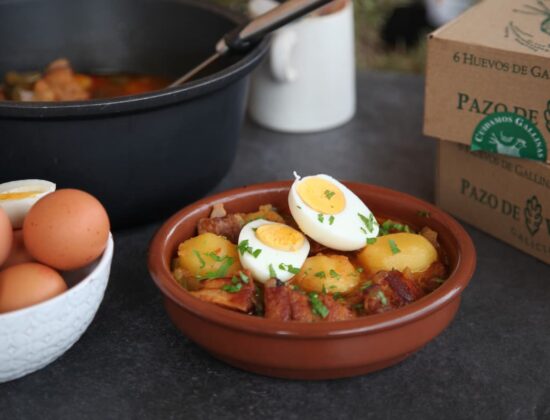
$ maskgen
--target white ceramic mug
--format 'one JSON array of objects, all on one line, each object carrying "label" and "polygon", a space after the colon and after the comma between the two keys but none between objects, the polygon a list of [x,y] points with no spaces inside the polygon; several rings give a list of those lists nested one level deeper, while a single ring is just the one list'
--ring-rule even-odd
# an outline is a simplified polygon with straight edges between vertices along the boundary
[{"label": "white ceramic mug", "polygon": [[428,20],[433,26],[439,27],[457,17],[461,14],[473,4],[476,0],[424,0]]},{"label": "white ceramic mug", "polygon": [[[257,123],[273,130],[287,132],[312,132],[326,130],[343,124],[353,117],[356,107],[353,2],[348,0],[344,7],[331,13],[322,15],[312,14],[277,31],[274,35],[269,55],[252,76],[249,105],[249,113]],[[272,0],[251,0],[249,7],[250,14],[254,17],[279,4]]]}]

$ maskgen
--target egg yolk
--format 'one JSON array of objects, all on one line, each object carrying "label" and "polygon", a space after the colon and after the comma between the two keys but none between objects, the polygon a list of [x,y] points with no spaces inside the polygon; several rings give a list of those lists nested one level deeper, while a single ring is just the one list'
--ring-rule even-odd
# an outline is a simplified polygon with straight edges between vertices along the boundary
[{"label": "egg yolk", "polygon": [[298,231],[286,225],[274,224],[267,224],[258,227],[255,232],[256,237],[264,244],[274,249],[290,252],[294,252],[300,249],[304,243],[304,235]]},{"label": "egg yolk", "polygon": [[344,210],[346,202],[345,201],[345,196],[339,188],[331,182],[325,179],[317,177],[309,177],[300,182],[297,186],[297,193],[305,204],[314,210],[324,214],[332,215],[337,214]]},{"label": "egg yolk", "polygon": [[0,193],[0,200],[16,200],[34,197],[35,196],[41,193],[40,191],[28,191],[26,192],[18,192]]}]

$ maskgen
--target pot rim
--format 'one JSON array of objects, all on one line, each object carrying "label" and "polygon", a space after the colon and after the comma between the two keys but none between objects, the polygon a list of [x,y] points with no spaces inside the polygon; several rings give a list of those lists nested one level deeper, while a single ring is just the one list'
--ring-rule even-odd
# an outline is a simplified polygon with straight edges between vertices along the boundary
[{"label": "pot rim", "polygon": [[293,181],[289,180],[251,185],[226,191],[200,200],[184,208],[175,214],[164,223],[152,239],[149,250],[148,261],[149,271],[156,285],[165,296],[183,309],[205,320],[237,331],[282,338],[309,339],[363,335],[399,327],[426,317],[457,298],[468,284],[476,269],[476,251],[470,236],[456,220],[435,206],[413,196],[393,190],[368,184],[353,182],[342,182],[353,191],[358,187],[365,187],[407,203],[407,207],[429,210],[432,218],[440,222],[456,241],[458,258],[456,266],[445,282],[439,288],[415,302],[387,313],[372,315],[351,320],[315,323],[308,323],[277,321],[243,314],[219,307],[202,301],[194,297],[176,283],[171,274],[169,263],[170,258],[164,256],[167,242],[185,222],[185,218],[210,208],[216,202],[221,203],[263,192],[287,192]]},{"label": "pot rim", "polygon": [[[121,96],[111,98],[80,101],[38,102],[0,101],[0,117],[44,119],[49,118],[84,117],[90,116],[109,115],[155,108],[182,102],[205,95],[213,91],[221,89],[247,75],[260,61],[267,51],[271,39],[267,35],[262,41],[235,63],[207,76],[185,83],[181,86],[157,90],[141,94]],[[247,18],[243,15],[218,5],[198,0],[156,0],[171,3],[180,3],[205,10],[213,14],[225,17],[236,25],[243,23]],[[213,44],[212,53],[216,52]]]}]

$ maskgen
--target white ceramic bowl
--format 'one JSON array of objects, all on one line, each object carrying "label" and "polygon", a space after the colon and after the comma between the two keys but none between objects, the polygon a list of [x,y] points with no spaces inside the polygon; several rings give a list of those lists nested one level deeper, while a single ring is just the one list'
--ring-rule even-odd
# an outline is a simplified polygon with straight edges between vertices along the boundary
[{"label": "white ceramic bowl", "polygon": [[15,379],[41,369],[55,360],[68,350],[81,336],[92,321],[103,298],[110,272],[114,245],[111,234],[106,249],[100,259],[83,269],[72,272],[64,276],[70,288],[62,294],[54,298],[30,307],[0,315],[0,383]]}]

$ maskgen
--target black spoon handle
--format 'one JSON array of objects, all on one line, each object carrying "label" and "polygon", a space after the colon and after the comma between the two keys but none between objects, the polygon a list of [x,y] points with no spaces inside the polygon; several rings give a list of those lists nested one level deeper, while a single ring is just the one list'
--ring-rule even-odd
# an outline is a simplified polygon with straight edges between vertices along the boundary
[{"label": "black spoon handle", "polygon": [[288,0],[279,6],[247,23],[240,26],[226,35],[218,44],[216,49],[219,53],[223,54],[229,50],[234,50],[241,51],[249,48],[261,40],[265,35],[306,14],[319,8],[333,0]]}]

